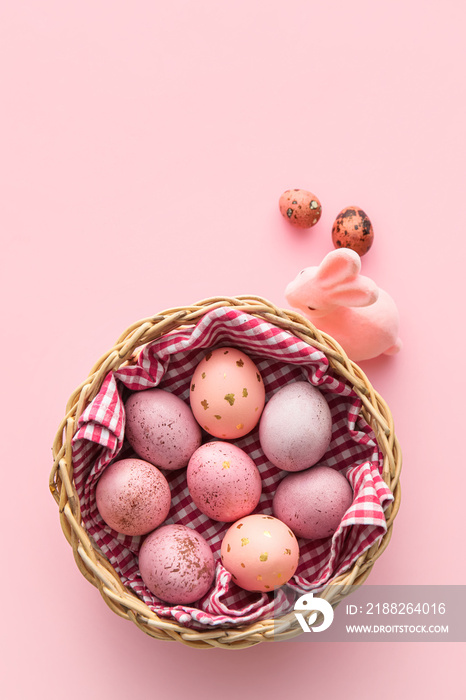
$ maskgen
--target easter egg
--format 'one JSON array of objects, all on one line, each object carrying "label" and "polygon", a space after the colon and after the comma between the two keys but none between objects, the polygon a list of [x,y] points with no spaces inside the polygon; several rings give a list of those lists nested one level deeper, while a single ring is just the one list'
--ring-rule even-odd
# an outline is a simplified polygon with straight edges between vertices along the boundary
[{"label": "easter egg", "polygon": [[207,516],[217,521],[226,522],[232,522],[252,512],[257,505],[261,496],[262,486],[260,474],[253,460],[240,448],[230,443],[218,441],[204,444],[193,453],[188,464],[187,473],[187,481],[190,494],[197,507]]},{"label": "easter egg", "polygon": [[322,393],[308,382],[299,381],[284,386],[273,395],[264,408],[259,427],[259,437],[262,449],[269,461],[278,468],[292,472],[304,470],[316,464],[324,455],[330,443],[332,434],[332,420],[329,407]]},{"label": "easter egg", "polygon": [[287,525],[275,517],[255,514],[241,519],[233,524],[228,530],[224,537],[221,547],[221,558],[223,566],[230,572],[235,583],[242,588],[249,591],[272,591],[286,583],[293,575],[297,569],[299,557],[299,548],[295,535]]},{"label": "easter egg", "polygon": [[280,483],[276,490],[273,501],[273,511],[275,515],[292,529],[296,536],[313,540],[329,537],[337,530],[345,513],[351,505],[353,498],[352,488],[344,475],[334,469],[323,466],[316,466],[306,471],[286,476]]},{"label": "easter egg", "polygon": [[289,223],[298,228],[309,228],[315,225],[320,219],[322,212],[322,207],[318,198],[311,192],[301,189],[295,189],[291,190],[287,190],[280,196],[279,203],[280,212]]},{"label": "easter egg", "polygon": [[132,447],[140,457],[163,469],[174,470],[186,467],[191,455],[201,445],[202,433],[188,405],[176,395],[164,390],[154,388],[136,392],[130,395],[125,404],[126,421],[125,436]]},{"label": "easter egg", "polygon": [[214,558],[210,547],[206,540],[194,529],[178,524],[162,526],[147,536],[140,549],[139,556],[139,567],[142,579],[147,587],[156,597],[165,602],[173,604],[190,604],[200,599],[210,588],[214,579],[215,567]]},{"label": "easter egg", "polygon": [[253,361],[244,353],[234,347],[221,347],[207,353],[196,368],[191,381],[190,400],[191,409],[198,423],[210,434],[219,438],[233,439],[241,437],[250,432],[258,423],[265,403],[265,390],[261,375]]},{"label": "easter egg", "polygon": [[104,521],[112,528],[120,533],[133,536],[145,534],[155,529],[166,519],[170,508],[171,500],[171,494],[166,478],[155,466],[145,461],[137,459],[125,459],[114,462],[105,469],[97,484],[96,491],[96,504],[99,512]]},{"label": "easter egg", "polygon": [[363,210],[355,206],[350,206],[342,210],[338,215],[332,227],[332,240],[335,248],[349,248],[353,250],[361,256],[367,253],[372,245],[374,237],[373,227],[369,218]]}]

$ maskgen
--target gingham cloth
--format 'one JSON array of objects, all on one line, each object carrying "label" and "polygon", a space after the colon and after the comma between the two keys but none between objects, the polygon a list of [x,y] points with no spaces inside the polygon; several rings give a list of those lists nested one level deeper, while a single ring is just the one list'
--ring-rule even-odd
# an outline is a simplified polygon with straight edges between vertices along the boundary
[{"label": "gingham cloth", "polygon": [[[386,530],[384,510],[394,498],[380,476],[383,458],[373,432],[360,414],[361,403],[351,386],[332,373],[325,355],[288,332],[248,314],[224,306],[205,314],[195,327],[172,332],[146,346],[140,354],[136,365],[122,368],[107,375],[99,393],[80,417],[72,445],[75,483],[80,500],[84,525],[97,546],[110,561],[124,585],[130,588],[161,617],[172,617],[187,627],[234,626],[285,613],[290,610],[295,598],[305,592],[317,590],[348,569],[362,553],[383,536]],[[122,535],[109,528],[102,520],[95,505],[95,489],[99,477],[112,460],[135,455],[124,438],[125,415],[124,403],[130,392],[158,386],[176,394],[188,404],[191,375],[208,348],[235,346],[247,353],[256,364],[263,378],[267,400],[280,388],[293,381],[307,380],[323,392],[331,409],[333,423],[331,444],[320,463],[346,473],[354,492],[354,499],[334,537],[317,541],[299,540],[300,562],[296,574],[287,584],[274,593],[250,593],[238,588],[220,562],[221,540],[231,524],[215,522],[200,512],[191,500],[187,486],[185,469],[174,472],[165,472],[172,493],[172,504],[166,524],[179,523],[193,527],[208,540],[216,560],[216,572],[213,586],[203,598],[193,605],[167,605],[151,594],[145,586],[139,573],[137,556],[143,538]],[[253,459],[261,474],[263,492],[255,513],[272,514],[272,499],[278,483],[288,473],[278,469],[267,460],[261,448],[257,429],[234,443]],[[212,438],[204,433],[203,442]]]}]

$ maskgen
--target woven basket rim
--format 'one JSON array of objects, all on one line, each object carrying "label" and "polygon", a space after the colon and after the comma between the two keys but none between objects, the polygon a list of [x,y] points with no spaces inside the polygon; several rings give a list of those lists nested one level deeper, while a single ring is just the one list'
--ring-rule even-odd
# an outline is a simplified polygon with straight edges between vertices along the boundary
[{"label": "woven basket rim", "polygon": [[49,488],[58,506],[61,525],[65,536],[72,548],[76,563],[83,576],[99,590],[106,603],[118,615],[130,620],[148,635],[158,639],[176,641],[198,648],[244,648],[266,641],[291,639],[303,632],[292,612],[277,619],[267,619],[232,628],[222,626],[200,630],[185,627],[180,623],[157,616],[135,593],[123,586],[116,572],[94,543],[82,524],[79,500],[74,483],[71,450],[71,441],[77,429],[77,420],[98,392],[108,372],[135,363],[142,347],[171,331],[193,326],[210,311],[222,307],[229,307],[255,316],[289,332],[325,354],[332,369],[350,383],[362,402],[362,414],[374,431],[381,451],[384,457],[382,477],[394,495],[393,503],[385,510],[387,532],[368,550],[362,554],[350,569],[327,585],[319,595],[335,606],[348,594],[367,579],[375,562],[387,547],[392,534],[393,523],[399,509],[401,496],[400,475],[402,460],[400,447],[395,434],[392,414],[386,403],[373,387],[361,368],[349,359],[342,347],[330,336],[320,331],[307,319],[296,311],[279,308],[263,297],[254,295],[239,295],[232,297],[221,296],[207,298],[188,306],[171,308],[132,324],[119,337],[112,348],[95,363],[86,379],[77,387],[68,400],[65,415],[60,424],[52,448],[53,464],[49,479]]}]

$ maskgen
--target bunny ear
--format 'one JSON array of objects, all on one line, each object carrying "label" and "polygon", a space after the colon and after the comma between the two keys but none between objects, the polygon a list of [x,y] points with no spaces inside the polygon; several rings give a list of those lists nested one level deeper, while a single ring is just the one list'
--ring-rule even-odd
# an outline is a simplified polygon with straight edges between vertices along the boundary
[{"label": "bunny ear", "polygon": [[358,276],[354,281],[339,287],[329,294],[329,300],[335,304],[347,307],[359,307],[368,306],[374,303],[378,298],[379,294],[379,290],[377,286],[370,278],[362,276]]},{"label": "bunny ear", "polygon": [[323,288],[331,288],[354,279],[358,274],[361,268],[361,260],[359,255],[354,251],[350,249],[338,249],[328,253],[322,261],[318,269],[316,277]]}]

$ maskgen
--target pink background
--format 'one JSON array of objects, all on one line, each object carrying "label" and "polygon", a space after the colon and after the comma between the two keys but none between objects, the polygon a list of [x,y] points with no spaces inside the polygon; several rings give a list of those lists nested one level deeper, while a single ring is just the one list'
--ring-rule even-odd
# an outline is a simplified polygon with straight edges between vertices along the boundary
[{"label": "pink background", "polygon": [[[284,287],[302,267],[317,263],[332,247],[329,229],[342,207],[357,203],[373,220],[376,238],[362,268],[397,300],[405,349],[399,356],[363,363],[370,380],[390,405],[403,450],[402,505],[390,546],[374,568],[370,583],[465,584],[463,525],[465,482],[460,440],[464,433],[464,299],[465,8],[458,0],[371,2],[268,1],[80,2],[2,0],[0,7],[0,223],[2,234],[3,365],[2,374],[3,492],[2,657],[5,698],[159,697],[214,698],[307,696],[377,698],[464,697],[464,644],[265,644],[243,651],[201,651],[153,640],[114,614],[80,574],[59,525],[58,510],[48,491],[52,441],[70,395],[97,359],[132,322],[172,306],[188,304],[212,295],[259,294],[285,307]],[[299,234],[278,214],[278,196],[289,187],[312,189],[323,202],[323,217],[315,229]]]}]

